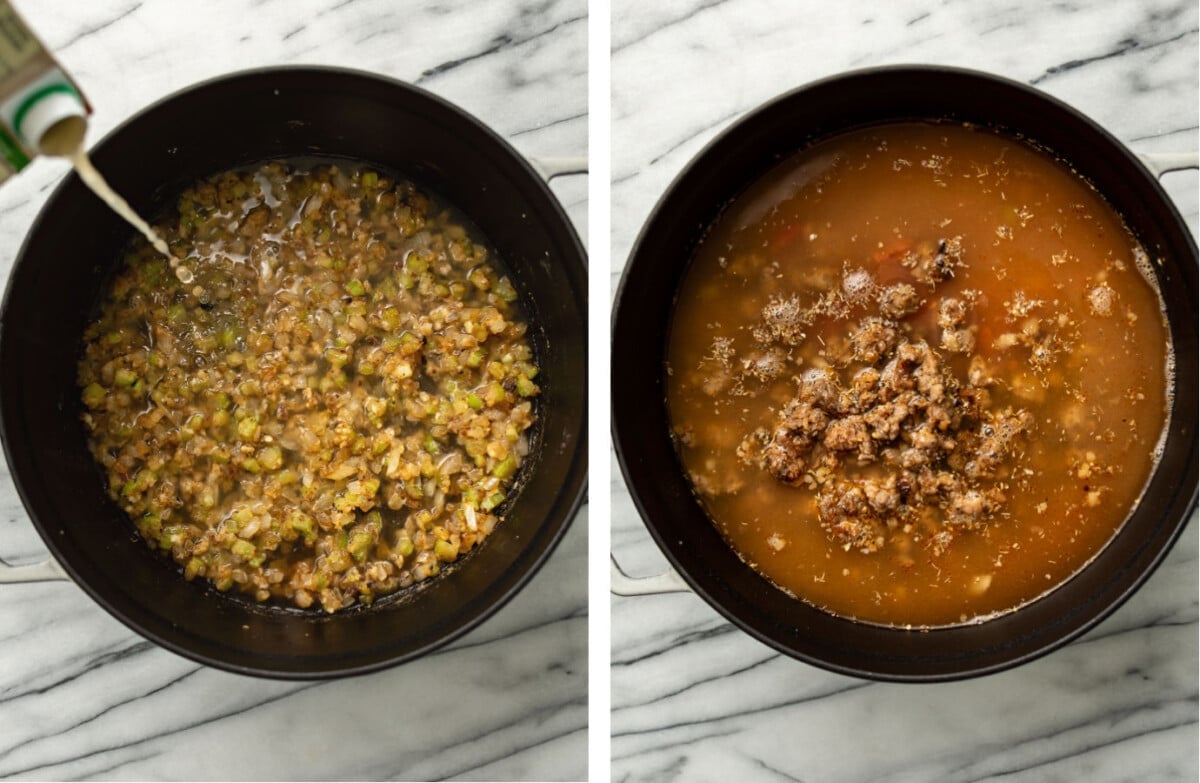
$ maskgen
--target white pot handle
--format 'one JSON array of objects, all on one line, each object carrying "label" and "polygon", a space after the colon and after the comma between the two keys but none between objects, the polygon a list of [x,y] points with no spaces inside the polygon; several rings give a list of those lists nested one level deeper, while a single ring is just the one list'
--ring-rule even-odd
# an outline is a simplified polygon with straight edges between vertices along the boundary
[{"label": "white pot handle", "polygon": [[544,158],[530,158],[529,162],[538,174],[548,181],[560,176],[588,173],[588,162],[586,157],[546,157]]},{"label": "white pot handle", "polygon": [[13,566],[0,559],[0,583],[22,583],[52,581],[63,581],[69,578],[56,561],[52,557],[43,561],[27,565]]},{"label": "white pot handle", "polygon": [[1166,173],[1174,171],[1200,168],[1200,152],[1183,152],[1179,153],[1142,153],[1138,154],[1139,159],[1156,177],[1160,178]]},{"label": "white pot handle", "polygon": [[624,572],[617,563],[614,557],[610,555],[611,571],[610,589],[613,594],[625,596],[651,595],[678,592],[690,592],[691,588],[674,569],[669,568],[666,572],[655,576],[640,578],[631,577]]}]

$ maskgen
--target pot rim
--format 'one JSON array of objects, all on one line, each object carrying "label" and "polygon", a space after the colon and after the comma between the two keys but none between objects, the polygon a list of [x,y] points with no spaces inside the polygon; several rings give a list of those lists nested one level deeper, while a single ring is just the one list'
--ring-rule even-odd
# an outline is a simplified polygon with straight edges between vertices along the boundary
[{"label": "pot rim", "polygon": [[[1167,539],[1133,581],[1108,603],[1078,626],[1016,656],[991,664],[946,672],[921,673],[878,671],[832,661],[794,648],[766,633],[718,598],[683,563],[647,508],[631,463],[631,450],[637,447],[631,435],[628,444],[622,437],[617,397],[612,396],[610,434],[625,485],[643,523],[667,561],[693,591],[722,616],[756,640],[785,655],[835,673],[876,681],[924,683],[958,681],[1008,670],[1053,652],[1092,630],[1121,607],[1150,578],[1174,546],[1198,505],[1197,476],[1197,444],[1193,441],[1180,470],[1191,479],[1176,486],[1175,499],[1187,492],[1189,496]],[[744,127],[761,121],[764,115],[812,90],[878,76],[937,75],[973,79],[1020,91],[1044,104],[1050,112],[1069,115],[1089,128],[1110,151],[1127,159],[1157,194],[1160,207],[1171,217],[1172,229],[1187,241],[1193,264],[1197,254],[1196,241],[1160,181],[1133,152],[1097,122],[1065,102],[1030,85],[989,72],[952,66],[909,63],[867,67],[838,72],[803,84],[782,93],[741,114],[697,151],[676,175],[651,208],[631,246],[614,297],[610,320],[610,339],[615,343],[632,271],[646,241],[658,223],[667,219],[668,208],[687,178]],[[852,626],[872,625],[890,634],[947,634],[965,626],[908,629],[865,623],[829,612],[794,598],[805,607]],[[796,151],[859,127],[901,121],[898,117],[872,123],[850,124],[796,145]],[[1091,561],[1050,591],[995,619],[1040,602],[1091,566]],[[1020,131],[996,122],[989,127],[1012,134]],[[718,212],[738,196],[734,191],[715,207]],[[966,653],[939,657],[931,660],[954,660],[969,657]],[[950,109],[942,117],[926,116],[925,121],[954,119]],[[617,351],[612,352],[612,379],[617,379]],[[1053,150],[1055,157],[1069,161],[1061,150]],[[1023,137],[1037,144],[1035,133]],[[690,500],[698,504],[689,483]],[[1146,482],[1152,480],[1158,468],[1154,468]],[[710,525],[712,518],[701,508]]]}]

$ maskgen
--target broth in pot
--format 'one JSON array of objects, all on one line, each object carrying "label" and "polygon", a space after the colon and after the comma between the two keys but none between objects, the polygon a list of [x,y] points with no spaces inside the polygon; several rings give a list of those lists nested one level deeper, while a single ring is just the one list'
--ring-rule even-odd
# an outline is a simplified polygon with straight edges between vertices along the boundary
[{"label": "broth in pot", "polygon": [[1170,410],[1167,392],[1174,361],[1163,307],[1148,256],[1115,212],[1091,186],[1045,150],[997,132],[963,124],[910,122],[864,128],[818,143],[776,166],[727,207],[702,240],[678,293],[668,345],[667,400],[678,452],[699,500],[730,546],[753,568],[787,593],[838,615],[884,625],[934,627],[981,621],[1033,601],[1069,579],[1104,547],[1134,508],[1158,457]]}]

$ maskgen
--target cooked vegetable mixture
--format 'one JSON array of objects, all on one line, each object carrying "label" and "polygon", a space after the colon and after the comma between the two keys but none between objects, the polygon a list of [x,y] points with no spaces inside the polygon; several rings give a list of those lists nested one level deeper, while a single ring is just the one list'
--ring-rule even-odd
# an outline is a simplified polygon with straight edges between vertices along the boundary
[{"label": "cooked vegetable mixture", "polygon": [[170,553],[188,579],[207,578],[218,589],[332,612],[387,595],[434,576],[492,533],[528,452],[538,374],[512,282],[491,265],[487,248],[471,237],[462,222],[411,185],[370,170],[331,163],[304,168],[274,161],[255,170],[227,172],[198,183],[179,198],[178,215],[157,227],[194,278],[187,286],[172,275],[165,258],[139,240],[85,336],[79,379],[93,453],[107,473],[110,494],[129,514],[148,545]]}]

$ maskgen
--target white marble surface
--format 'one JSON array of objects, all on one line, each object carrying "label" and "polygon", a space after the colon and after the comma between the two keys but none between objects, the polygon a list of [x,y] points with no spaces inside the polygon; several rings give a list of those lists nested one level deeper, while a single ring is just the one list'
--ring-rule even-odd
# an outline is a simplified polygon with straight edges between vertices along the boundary
[{"label": "white marble surface", "polygon": [[[151,645],[119,624],[72,584],[0,585],[0,776],[24,779],[581,779],[587,775],[587,618],[586,587],[587,514],[584,510],[542,571],[506,608],[453,646],[402,667],[360,678],[320,684],[261,681],[208,669]],[[486,121],[526,155],[580,156],[587,146],[586,0],[443,0],[439,2],[236,0],[51,3],[15,2],[84,88],[96,109],[89,138],[94,140],[145,104],[196,81],[246,67],[284,63],[332,64],[359,68],[417,82]],[[16,249],[49,191],[64,173],[63,163],[41,160],[0,189],[0,278],[6,280]],[[0,557],[23,563],[45,554],[5,470],[0,479]],[[574,176],[553,183],[582,235],[586,235],[586,179]],[[427,720],[408,705],[436,704]]]},{"label": "white marble surface", "polygon": [[[612,774],[619,781],[801,780],[806,781],[1196,781],[1197,775],[1197,522],[1194,517],[1180,542],[1142,591],[1083,640],[1023,668],[973,681],[930,686],[874,684],[828,673],[781,656],[738,631],[694,594],[612,599]],[[680,0],[655,4],[614,0],[612,79],[613,289],[640,224],[673,177],[704,144],[738,116],[784,90],[842,70],[884,63],[929,62],[980,68],[1032,83],[1086,112],[1139,152],[1197,149],[1197,7],[1195,2],[1041,2],[1037,0],[845,2],[746,0]],[[634,509],[613,461],[612,539],[615,556],[630,571],[643,576],[661,571],[665,562]],[[1197,221],[1197,176],[1188,172],[1168,175],[1165,184],[1195,233]]]}]

